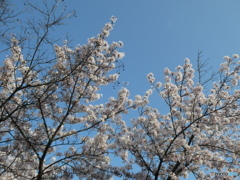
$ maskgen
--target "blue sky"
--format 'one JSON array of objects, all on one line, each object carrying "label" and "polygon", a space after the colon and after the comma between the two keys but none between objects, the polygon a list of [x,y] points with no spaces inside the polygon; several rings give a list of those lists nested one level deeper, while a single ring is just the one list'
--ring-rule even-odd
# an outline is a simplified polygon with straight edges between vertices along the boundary
[{"label": "blue sky", "polygon": [[74,8],[77,13],[77,18],[69,19],[62,28],[61,32],[67,32],[73,40],[72,44],[85,43],[87,38],[96,35],[113,14],[118,18],[118,20],[110,36],[109,41],[116,41],[120,40],[124,42],[124,48],[122,48],[126,55],[123,60],[125,65],[125,71],[121,73],[120,80],[129,82],[128,88],[131,90],[131,94],[136,94],[145,92],[149,87],[146,76],[150,71],[156,74],[156,78],[161,80],[163,76],[163,70],[165,67],[174,68],[178,65],[182,64],[184,58],[189,57],[195,64],[198,50],[203,51],[203,60],[209,58],[209,64],[217,68],[222,61],[222,57],[226,55],[231,55],[235,53],[239,53],[240,47],[240,1],[236,0],[232,0],[228,1],[224,0],[167,0],[123,0],[119,1],[113,0],[69,0],[65,1],[69,8]]},{"label": "blue sky", "polygon": [[[105,23],[107,23],[112,15],[116,16],[118,20],[109,38],[109,42],[122,40],[125,46],[121,49],[126,55],[123,60],[125,67],[125,71],[121,73],[119,81],[123,82],[129,82],[128,89],[130,89],[132,95],[139,94],[143,94],[150,86],[146,79],[146,75],[150,72],[154,73],[157,80],[163,80],[163,70],[166,66],[172,69],[179,65],[182,65],[185,58],[191,59],[192,63],[196,64],[197,52],[203,50],[203,60],[209,59],[209,65],[217,68],[222,61],[222,57],[226,55],[231,55],[235,53],[240,53],[240,0],[148,0],[65,0],[64,2],[67,6],[69,10],[76,10],[77,18],[71,18],[66,20],[64,25],[55,30],[54,35],[64,40],[66,32],[72,41],[71,46],[87,43],[87,38],[98,35]],[[23,2],[17,0],[17,5],[21,7]]]}]

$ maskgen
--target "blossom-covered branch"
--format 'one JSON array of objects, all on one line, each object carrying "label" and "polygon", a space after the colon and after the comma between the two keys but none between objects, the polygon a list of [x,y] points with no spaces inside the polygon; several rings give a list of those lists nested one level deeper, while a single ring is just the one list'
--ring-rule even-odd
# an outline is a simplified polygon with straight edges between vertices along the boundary
[{"label": "blossom-covered branch", "polygon": [[[239,104],[240,92],[237,88],[240,77],[240,63],[238,54],[234,54],[232,58],[228,56],[224,57],[225,62],[220,65],[219,72],[219,80],[215,81],[218,75],[216,74],[211,88],[207,90],[205,84],[195,83],[194,74],[195,72],[189,59],[185,59],[184,66],[177,66],[175,72],[167,68],[164,71],[165,83],[156,82],[153,73],[148,74],[147,78],[153,88],[147,91],[145,96],[136,96],[134,103],[135,108],[141,109],[139,117],[133,118],[130,125],[122,124],[120,130],[116,131],[115,140],[117,154],[123,159],[125,170],[119,170],[118,173],[129,179],[165,179],[169,180],[176,179],[183,177],[187,178],[190,173],[194,175],[197,179],[212,179],[209,173],[203,173],[210,170],[223,171],[226,169],[230,172],[240,173],[239,169],[240,149],[239,139],[240,111]],[[167,114],[161,114],[158,109],[153,108],[148,98],[154,90],[158,92],[169,111]],[[200,77],[203,70],[199,69]],[[202,82],[207,82],[210,87],[210,80]],[[138,170],[137,172],[135,166],[139,166]],[[197,67],[205,67],[200,65]]]}]

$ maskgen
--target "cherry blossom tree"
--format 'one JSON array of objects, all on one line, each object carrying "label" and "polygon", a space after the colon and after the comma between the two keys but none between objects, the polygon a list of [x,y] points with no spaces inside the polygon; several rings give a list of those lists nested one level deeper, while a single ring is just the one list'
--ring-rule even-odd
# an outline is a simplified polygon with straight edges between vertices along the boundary
[{"label": "cherry blossom tree", "polygon": [[[196,179],[212,179],[210,171],[221,172],[233,172],[235,175],[240,174],[240,109],[240,92],[238,84],[240,77],[240,62],[238,54],[235,54],[231,57],[225,55],[224,59],[226,61],[221,64],[218,72],[210,78],[215,82],[207,81],[203,81],[204,67],[204,63],[199,62],[196,74],[189,59],[185,59],[183,66],[177,66],[173,72],[168,68],[164,69],[165,82],[163,83],[156,81],[153,73],[148,73],[147,78],[152,87],[146,92],[144,96],[137,95],[133,101],[133,107],[139,110],[139,117],[133,118],[130,125],[122,120],[118,128],[113,134],[115,141],[113,148],[118,156],[122,158],[124,166],[120,167],[116,167],[116,174],[127,179],[152,179],[156,180],[160,179],[173,180],[184,178],[188,178],[189,174],[193,174]],[[165,114],[161,113],[160,109],[152,108],[149,98],[154,91],[160,95],[161,108],[165,104],[169,112]],[[233,179],[236,177],[228,176],[224,179]]]},{"label": "cherry blossom tree", "polygon": [[[117,100],[112,99],[104,104],[93,103],[102,97],[99,93],[100,87],[116,81],[118,77],[118,73],[114,71],[118,66],[118,60],[124,58],[124,53],[118,51],[117,48],[123,47],[123,42],[114,42],[110,45],[106,40],[116,21],[115,17],[111,17],[111,22],[107,23],[96,37],[89,38],[87,44],[78,46],[74,48],[70,48],[66,42],[63,46],[56,45],[52,46],[55,41],[49,37],[51,30],[63,20],[65,15],[55,16],[59,1],[57,1],[51,6],[44,0],[45,11],[27,1],[30,8],[44,17],[36,23],[29,18],[26,36],[21,36],[20,41],[17,35],[11,35],[10,55],[4,60],[4,64],[0,68],[0,179],[17,179],[21,180],[32,179],[71,179],[75,177],[82,179],[111,179],[110,159],[107,155],[109,137],[108,130],[112,128],[105,122],[116,117],[121,118],[120,113],[126,113],[126,107],[122,107],[125,101],[126,90],[122,89]],[[54,57],[48,55],[46,50],[50,45],[54,50],[56,56]],[[1,41],[2,45],[6,42]],[[29,40],[30,44],[25,42]],[[25,39],[30,36],[30,39]]]},{"label": "cherry blossom tree", "polygon": [[0,176],[4,179],[45,179],[51,177],[51,179],[71,179],[75,175],[81,178],[98,179],[109,179],[107,168],[109,164],[110,160],[105,154],[108,148],[107,140],[109,138],[107,133],[108,125],[102,123],[124,111],[121,107],[125,98],[121,95],[125,93],[120,91],[118,100],[115,104],[110,102],[103,104],[94,105],[90,103],[97,100],[102,96],[97,92],[102,85],[106,85],[117,80],[118,74],[109,72],[115,69],[115,62],[123,57],[123,53],[117,51],[117,48],[122,46],[122,42],[115,42],[109,45],[105,39],[112,28],[115,18],[112,18],[112,22],[106,24],[100,34],[95,38],[90,38],[87,44],[71,49],[66,45],[62,46],[54,46],[57,58],[51,69],[47,70],[41,69],[24,58],[21,48],[18,44],[18,40],[14,37],[12,39],[12,54],[6,59],[1,67],[1,102],[0,106],[1,110],[0,126],[1,130],[1,161],[0,165],[1,171]]},{"label": "cherry blossom tree", "polygon": [[[106,24],[96,37],[89,38],[87,44],[77,46],[73,49],[67,41],[61,46],[56,44],[57,40],[50,36],[56,26],[61,25],[63,20],[69,16],[58,10],[62,1],[55,1],[51,4],[47,1],[43,1],[43,9],[30,1],[26,0],[27,8],[30,12],[35,11],[41,19],[19,19],[23,34],[18,31],[10,33],[15,27],[2,22],[16,23],[14,17],[24,17],[21,11],[13,14],[8,0],[1,2],[0,22],[6,27],[0,42],[3,48],[0,53],[11,51],[0,67],[0,179],[6,180],[17,179],[22,180],[59,179],[70,180],[76,177],[80,179],[111,179],[115,176],[125,179],[148,180],[171,180],[185,178],[191,173],[198,179],[212,179],[210,171],[223,171],[240,173],[240,144],[239,140],[240,114],[239,102],[240,98],[240,91],[238,87],[240,76],[240,64],[239,57],[236,53],[232,57],[226,56],[217,73],[209,76],[204,82],[203,75],[208,71],[204,70],[206,64],[198,59],[198,65],[195,72],[189,59],[185,59],[182,66],[177,66],[175,70],[165,69],[164,74],[165,79],[163,83],[156,81],[153,72],[146,76],[152,87],[142,96],[137,94],[134,99],[129,99],[130,93],[126,87],[119,89],[117,98],[112,97],[106,102],[97,101],[102,97],[99,91],[102,86],[106,86],[117,81],[119,75],[116,70],[119,65],[119,61],[125,54],[117,50],[124,45],[121,41],[108,44],[107,39],[117,18],[112,17],[110,22]],[[154,92],[160,95],[159,103],[168,108],[167,114],[153,107],[150,101],[150,97]],[[140,113],[138,117],[132,117],[131,122],[123,120],[122,115],[136,110]],[[122,159],[122,163],[114,166],[114,155],[117,160]],[[224,179],[230,179],[234,177],[228,176]]]}]

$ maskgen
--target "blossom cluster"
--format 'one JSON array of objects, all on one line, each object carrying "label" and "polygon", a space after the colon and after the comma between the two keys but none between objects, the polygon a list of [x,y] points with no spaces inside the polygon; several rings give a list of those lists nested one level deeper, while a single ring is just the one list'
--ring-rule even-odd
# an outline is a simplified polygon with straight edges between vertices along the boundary
[{"label": "blossom cluster", "polygon": [[[113,28],[116,18],[112,17],[111,22],[106,24],[100,33],[95,37],[89,38],[87,44],[71,48],[66,45],[61,46],[55,45],[54,48],[56,55],[55,61],[46,61],[40,65],[24,57],[22,50],[16,38],[12,37],[11,55],[5,59],[4,65],[0,67],[0,150],[1,157],[0,168],[0,179],[67,179],[72,179],[74,175],[80,178],[97,179],[110,179],[111,175],[109,174],[110,160],[107,154],[109,136],[105,133],[111,128],[103,124],[110,118],[114,119],[121,118],[120,113],[126,113],[127,98],[129,95],[128,89],[122,89],[119,93],[117,100],[111,100],[105,104],[96,104],[95,101],[99,100],[102,96],[99,92],[101,86],[110,84],[118,79],[118,74],[114,70],[118,65],[118,61],[124,57],[124,53],[117,51],[124,44],[120,41],[109,44],[106,39]],[[51,66],[50,70],[45,67]]]},{"label": "blossom cluster", "polygon": [[[117,155],[123,159],[125,166],[128,170],[121,173],[125,178],[140,179],[180,179],[180,177],[187,178],[190,173],[194,174],[197,179],[212,179],[208,173],[204,173],[202,167],[204,167],[204,171],[212,169],[220,171],[227,169],[240,174],[239,167],[239,163],[240,156],[239,147],[240,106],[239,102],[240,96],[239,90],[233,88],[238,85],[240,75],[239,68],[238,55],[234,54],[232,59],[228,56],[224,57],[225,62],[219,66],[219,81],[213,82],[212,87],[206,94],[206,86],[196,82],[193,68],[189,59],[185,59],[183,66],[177,66],[175,71],[171,71],[168,67],[164,69],[165,82],[163,83],[156,81],[153,73],[148,73],[147,78],[150,83],[159,94],[163,101],[169,109],[169,113],[165,114],[161,114],[158,109],[151,107],[150,102],[142,103],[137,103],[143,99],[140,95],[136,96],[136,100],[133,107],[139,109],[139,117],[133,118],[130,125],[123,123],[117,131],[115,144]],[[152,95],[152,89],[145,94]],[[135,166],[139,166],[139,171],[136,171]]]}]

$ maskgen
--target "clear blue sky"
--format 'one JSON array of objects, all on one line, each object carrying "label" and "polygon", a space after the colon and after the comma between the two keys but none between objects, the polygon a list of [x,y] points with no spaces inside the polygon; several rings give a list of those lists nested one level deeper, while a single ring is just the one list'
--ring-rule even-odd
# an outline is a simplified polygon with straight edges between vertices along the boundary
[{"label": "clear blue sky", "polygon": [[[222,61],[222,57],[226,55],[231,55],[235,53],[240,53],[240,0],[140,0],[64,0],[65,4],[67,5],[69,10],[75,9],[78,17],[65,20],[65,25],[59,27],[53,34],[64,39],[66,32],[72,41],[71,45],[83,44],[87,42],[87,38],[97,35],[105,23],[109,22],[110,17],[115,14],[118,20],[109,38],[109,42],[122,40],[125,46],[121,49],[126,55],[123,61],[125,65],[125,71],[120,74],[120,82],[129,82],[128,89],[130,89],[132,95],[139,94],[143,94],[150,86],[146,79],[146,75],[151,71],[155,74],[157,80],[163,80],[163,68],[168,67],[171,69],[183,64],[183,60],[187,57],[195,64],[198,50],[203,51],[203,60],[209,59],[209,64],[217,68]],[[20,1],[12,1],[20,7],[24,4]]]},{"label": "clear blue sky", "polygon": [[145,75],[152,71],[158,79],[162,79],[163,71],[165,67],[173,68],[178,65],[182,64],[184,58],[189,57],[195,64],[198,50],[203,51],[203,59],[209,58],[209,63],[217,68],[222,61],[222,57],[226,55],[231,55],[235,53],[240,53],[240,0],[234,0],[165,0],[123,0],[119,1],[115,0],[67,0],[66,3],[70,8],[75,8],[78,17],[67,21],[62,31],[67,31],[71,38],[74,39],[73,44],[81,44],[85,43],[87,38],[96,35],[113,14],[119,19],[110,36],[109,41],[123,41],[125,46],[121,49],[127,54],[123,60],[126,66],[125,71],[121,73],[120,80],[129,82],[128,88],[131,90],[132,94],[144,93],[149,86]]},{"label": "clear blue sky", "polygon": [[[56,34],[63,37],[66,31],[73,41],[72,45],[82,44],[86,43],[87,38],[97,35],[106,22],[107,23],[112,15],[116,16],[118,20],[109,38],[109,42],[122,40],[124,43],[122,50],[126,55],[124,59],[125,69],[120,76],[120,82],[129,82],[128,89],[130,89],[132,96],[136,94],[143,94],[150,86],[147,81],[146,76],[149,72],[153,72],[158,80],[163,80],[163,68],[168,67],[171,69],[183,64],[183,60],[187,57],[195,64],[198,50],[203,51],[203,60],[209,58],[209,64],[217,68],[222,61],[222,56],[240,53],[240,0],[64,0],[69,9],[75,9],[77,14],[77,18],[68,19],[65,25],[56,30]],[[116,95],[117,93],[113,90],[105,89],[112,93],[103,94],[106,98],[110,94]],[[153,106],[160,107],[156,100]]]}]

